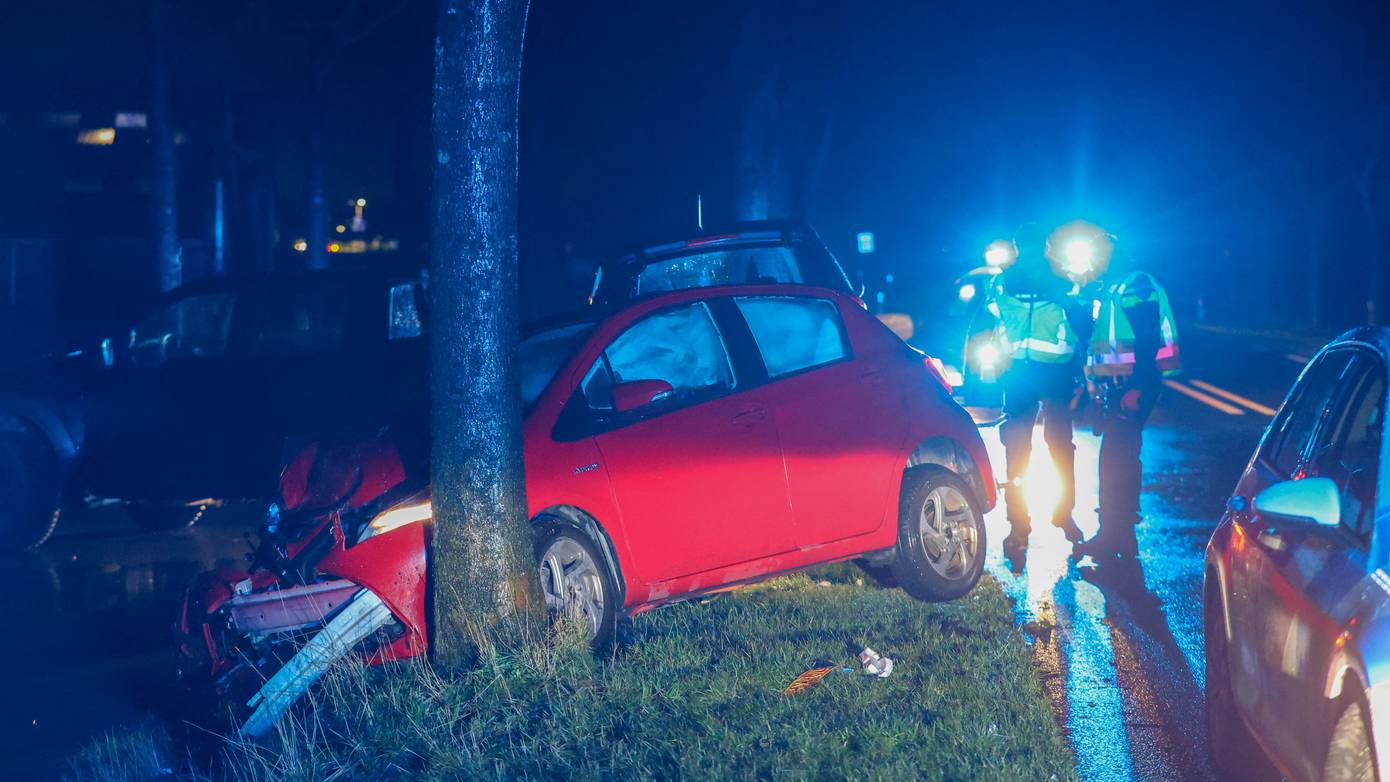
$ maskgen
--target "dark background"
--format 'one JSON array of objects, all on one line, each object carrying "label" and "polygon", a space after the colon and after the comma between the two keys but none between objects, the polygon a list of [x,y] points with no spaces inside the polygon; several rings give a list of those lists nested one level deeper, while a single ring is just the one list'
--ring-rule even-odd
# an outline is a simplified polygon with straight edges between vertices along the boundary
[{"label": "dark background", "polygon": [[[1390,209],[1390,59],[1386,4],[1136,4],[611,2],[536,0],[532,5],[522,89],[520,228],[525,312],[534,317],[582,301],[592,261],[671,234],[694,234],[697,195],[708,225],[741,215],[806,216],[870,293],[885,288],[887,306],[929,321],[939,288],[977,262],[985,244],[1031,219],[1050,225],[1084,217],[1117,234],[1124,251],[1168,283],[1181,316],[1244,326],[1335,330],[1364,321],[1390,267],[1385,226]],[[303,265],[291,244],[306,235],[305,150],[312,123],[322,122],[331,223],[349,219],[351,199],[366,198],[369,235],[399,240],[399,251],[334,261],[412,267],[427,260],[433,3],[424,2],[171,3],[171,69],[180,225],[186,280],[210,273],[214,182],[226,187],[226,273]],[[150,1],[9,0],[0,9],[0,347],[5,357],[62,348],[124,324],[156,296],[147,130],[120,128],[111,146],[76,145],[80,130],[113,126],[115,112],[145,112],[149,93]],[[318,66],[327,74],[322,105],[310,101],[310,73]],[[874,231],[879,251],[858,256],[853,235]]]}]

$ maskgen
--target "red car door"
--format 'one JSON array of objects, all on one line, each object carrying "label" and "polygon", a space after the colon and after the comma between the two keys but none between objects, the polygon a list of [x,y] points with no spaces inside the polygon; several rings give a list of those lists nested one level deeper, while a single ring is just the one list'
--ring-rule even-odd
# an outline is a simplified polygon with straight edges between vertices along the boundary
[{"label": "red car door", "polygon": [[891,482],[901,476],[900,445],[906,431],[901,395],[891,388],[883,357],[877,355],[857,356],[842,311],[833,300],[811,296],[735,296],[735,302],[761,354],[768,380],[766,388],[782,445],[798,545],[806,548],[874,531],[885,521]]},{"label": "red car door", "polygon": [[[794,548],[782,455],[772,417],[757,389],[744,390],[733,370],[725,343],[706,304],[696,301],[652,313],[631,325],[612,341],[582,381],[581,392],[590,407],[598,446],[608,471],[622,519],[633,568],[643,582],[654,583],[759,559]],[[653,381],[671,386],[648,401],[631,402],[631,389],[651,389]]]}]

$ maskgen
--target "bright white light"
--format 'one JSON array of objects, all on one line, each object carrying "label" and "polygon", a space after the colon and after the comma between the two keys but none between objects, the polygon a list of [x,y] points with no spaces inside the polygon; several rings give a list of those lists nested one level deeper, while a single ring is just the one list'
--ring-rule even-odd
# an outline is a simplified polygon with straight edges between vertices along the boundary
[{"label": "bright white light", "polygon": [[366,207],[366,198],[358,198],[355,203],[357,207]]},{"label": "bright white light", "polygon": [[959,294],[960,300],[968,302],[974,298],[977,292],[976,285],[968,283],[960,287]]},{"label": "bright white light", "polygon": [[1092,267],[1094,249],[1090,242],[1082,239],[1070,241],[1065,247],[1065,255],[1069,272],[1076,275],[1081,275],[1090,271]]},{"label": "bright white light", "polygon": [[998,347],[990,341],[977,347],[975,356],[977,363],[981,369],[989,369],[993,368],[1000,358]]},{"label": "bright white light", "polygon": [[1008,261],[1010,257],[1010,253],[1007,247],[996,245],[991,245],[985,252],[985,260],[988,266],[999,267],[1005,265]]}]

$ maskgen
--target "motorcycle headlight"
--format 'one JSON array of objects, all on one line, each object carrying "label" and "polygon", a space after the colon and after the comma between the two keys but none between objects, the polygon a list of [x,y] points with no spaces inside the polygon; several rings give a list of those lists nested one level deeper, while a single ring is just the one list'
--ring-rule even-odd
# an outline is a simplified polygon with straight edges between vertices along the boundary
[{"label": "motorcycle headlight", "polygon": [[381,512],[366,525],[358,542],[379,534],[383,534],[415,523],[426,522],[432,519],[432,508],[430,499],[412,498]]}]

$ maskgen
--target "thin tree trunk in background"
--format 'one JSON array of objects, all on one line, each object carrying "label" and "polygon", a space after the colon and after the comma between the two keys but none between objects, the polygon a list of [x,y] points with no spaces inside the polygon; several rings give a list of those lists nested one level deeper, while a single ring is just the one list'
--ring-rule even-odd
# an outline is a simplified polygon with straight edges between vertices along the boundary
[{"label": "thin tree trunk in background", "polygon": [[528,0],[443,0],[437,28],[433,115],[435,153],[430,281],[432,301],[431,374],[432,487],[434,526],[431,568],[435,657],[447,664],[466,659],[474,650],[468,625],[479,624],[496,632],[515,632],[516,618],[539,609],[539,593],[525,499],[518,369],[517,143],[520,70]]},{"label": "thin tree trunk in background", "polygon": [[309,104],[309,129],[306,156],[306,177],[305,181],[307,201],[306,264],[309,269],[323,269],[328,267],[327,247],[328,241],[328,213],[325,188],[324,111],[323,96],[325,75],[323,66],[317,64]]},{"label": "thin tree trunk in background", "polygon": [[152,197],[154,245],[160,290],[166,292],[178,287],[183,281],[182,261],[178,235],[177,214],[175,145],[170,99],[169,35],[166,0],[151,0],[151,87],[149,120],[152,172]]}]

